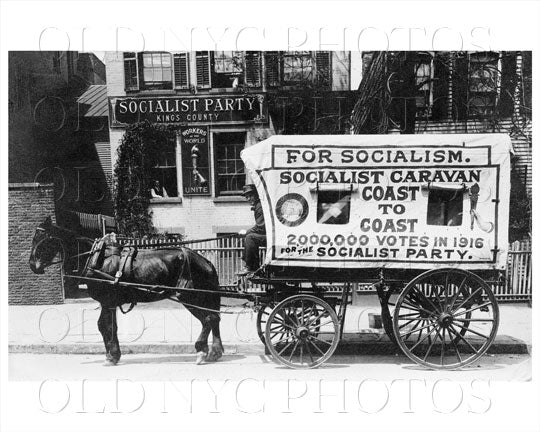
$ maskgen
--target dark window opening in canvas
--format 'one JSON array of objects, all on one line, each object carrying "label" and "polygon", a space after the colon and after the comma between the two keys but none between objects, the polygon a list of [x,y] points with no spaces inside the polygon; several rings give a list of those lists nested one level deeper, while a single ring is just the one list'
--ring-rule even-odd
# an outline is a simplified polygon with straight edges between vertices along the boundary
[{"label": "dark window opening in canvas", "polygon": [[427,224],[430,225],[453,226],[458,226],[462,225],[463,207],[463,190],[430,190],[429,192],[427,216]]},{"label": "dark window opening in canvas", "polygon": [[245,148],[245,139],[246,135],[243,131],[233,133],[214,133],[214,144],[216,175],[216,195],[240,195],[245,184],[245,171],[243,162],[240,157],[240,152]]},{"label": "dark window opening in canvas", "polygon": [[151,196],[157,199],[161,198],[178,197],[176,157],[176,145],[174,142],[170,142],[163,151],[158,154],[156,158],[153,170],[153,176],[150,187],[152,191]]},{"label": "dark window opening in canvas", "polygon": [[319,191],[318,195],[317,210],[317,222],[321,224],[330,224],[341,225],[349,223],[350,215],[350,211],[351,191]]}]

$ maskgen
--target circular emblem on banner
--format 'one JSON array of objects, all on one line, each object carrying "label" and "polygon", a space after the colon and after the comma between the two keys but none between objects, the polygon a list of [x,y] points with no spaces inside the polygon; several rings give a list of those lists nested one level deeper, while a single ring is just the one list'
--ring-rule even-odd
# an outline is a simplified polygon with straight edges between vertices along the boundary
[{"label": "circular emblem on banner", "polygon": [[278,200],[275,211],[277,217],[282,224],[291,227],[297,226],[304,222],[308,215],[309,211],[308,203],[304,197],[297,193],[290,193],[283,196]]}]

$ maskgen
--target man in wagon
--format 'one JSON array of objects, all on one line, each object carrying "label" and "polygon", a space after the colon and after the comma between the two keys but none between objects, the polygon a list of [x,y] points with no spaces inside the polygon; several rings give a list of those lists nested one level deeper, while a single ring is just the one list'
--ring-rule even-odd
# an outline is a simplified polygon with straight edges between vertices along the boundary
[{"label": "man in wagon", "polygon": [[245,242],[242,258],[245,263],[245,267],[238,275],[245,276],[243,275],[250,276],[260,267],[259,258],[259,248],[266,245],[266,232],[263,211],[257,191],[253,184],[248,184],[243,187],[242,195],[248,200],[251,205],[251,209],[254,213],[255,225],[247,231],[243,230],[238,234],[245,235]]}]

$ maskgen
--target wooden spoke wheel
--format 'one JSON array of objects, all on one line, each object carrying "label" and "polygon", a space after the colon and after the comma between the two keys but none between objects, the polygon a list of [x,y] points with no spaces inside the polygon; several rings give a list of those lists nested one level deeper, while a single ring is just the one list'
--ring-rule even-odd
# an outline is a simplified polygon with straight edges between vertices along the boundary
[{"label": "wooden spoke wheel", "polygon": [[[257,318],[256,325],[258,335],[262,343],[265,344],[265,333],[266,325],[268,318],[270,314],[276,305],[278,303],[274,301],[270,301],[262,306],[259,310],[257,314]],[[315,324],[320,323],[320,319],[316,319]],[[318,313],[315,310],[314,313]],[[306,311],[307,313],[311,311]]]},{"label": "wooden spoke wheel", "polygon": [[266,345],[276,362],[280,363],[293,368],[313,368],[322,364],[331,357],[337,347],[340,336],[340,326],[338,318],[332,307],[325,301],[315,296],[302,294],[290,297],[277,304],[270,314],[266,323],[265,334]]},{"label": "wooden spoke wheel", "polygon": [[488,349],[496,336],[499,320],[499,312],[495,297],[489,286],[477,275],[461,269],[436,269],[419,275],[404,288],[395,305],[393,321],[393,329],[396,340],[403,352],[413,361],[432,369],[455,369],[472,363],[480,358]]},{"label": "wooden spoke wheel", "polygon": [[262,305],[258,312],[257,317],[256,326],[258,335],[262,343],[265,344],[265,338],[264,333],[265,335],[266,324],[269,316],[272,311],[277,303],[272,300]]}]

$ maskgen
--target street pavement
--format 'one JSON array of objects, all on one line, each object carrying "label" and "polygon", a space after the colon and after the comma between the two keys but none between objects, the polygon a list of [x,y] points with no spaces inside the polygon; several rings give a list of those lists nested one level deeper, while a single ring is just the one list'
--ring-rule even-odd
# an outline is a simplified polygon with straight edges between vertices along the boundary
[{"label": "street pavement", "polygon": [[[9,352],[16,353],[98,354],[103,352],[103,342],[97,328],[97,321],[100,311],[99,304],[89,298],[60,305],[26,306],[9,306]],[[123,353],[178,354],[192,354],[194,349],[193,345],[200,331],[200,323],[183,307],[169,301],[137,305],[134,310],[127,314],[118,313],[118,334]],[[371,328],[369,322],[372,315],[381,313],[376,295],[362,295],[358,305],[349,306],[345,320],[343,341],[336,354],[376,354],[391,355],[398,352],[381,329]],[[529,354],[532,346],[532,309],[527,303],[500,303],[500,322],[497,336],[490,352],[496,354]],[[255,355],[264,354],[264,349],[256,331],[256,312],[237,304],[222,309],[221,332],[223,342],[227,354]]]},{"label": "street pavement", "polygon": [[195,365],[195,354],[124,354],[117,366],[106,366],[103,355],[99,354],[74,355],[10,353],[8,366],[10,381],[77,380],[86,379],[95,381],[124,379],[148,381],[208,380],[219,380],[228,379],[238,381],[249,379],[287,380],[291,379],[302,380],[325,379],[337,381],[371,379],[375,380],[414,379],[468,381],[474,379],[496,381],[527,381],[531,379],[531,357],[527,354],[517,354],[485,355],[478,362],[457,371],[432,371],[416,365],[403,355],[342,355],[334,356],[326,363],[315,370],[305,370],[291,369],[274,363],[270,357],[263,354],[227,354],[216,363],[207,363]]}]

